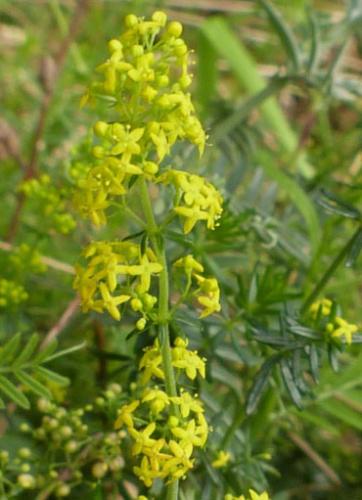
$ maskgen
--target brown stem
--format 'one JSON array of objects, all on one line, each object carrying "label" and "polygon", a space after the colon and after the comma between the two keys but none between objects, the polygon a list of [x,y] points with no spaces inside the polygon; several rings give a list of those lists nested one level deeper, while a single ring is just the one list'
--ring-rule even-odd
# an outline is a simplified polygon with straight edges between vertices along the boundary
[{"label": "brown stem", "polygon": [[341,485],[341,480],[335,472],[316,451],[304,440],[300,436],[295,433],[290,431],[288,435],[295,445],[299,447],[315,464],[330,480],[333,484],[337,485]]},{"label": "brown stem", "polygon": [[59,319],[53,327],[49,331],[42,342],[40,346],[40,350],[44,349],[47,345],[57,337],[66,327],[70,321],[73,316],[75,315],[79,308],[80,300],[78,296],[70,302]]}]

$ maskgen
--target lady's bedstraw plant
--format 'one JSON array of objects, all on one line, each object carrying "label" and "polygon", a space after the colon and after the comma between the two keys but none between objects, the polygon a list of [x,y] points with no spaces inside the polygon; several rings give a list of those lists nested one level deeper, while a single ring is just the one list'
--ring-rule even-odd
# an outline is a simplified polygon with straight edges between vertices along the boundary
[{"label": "lady's bedstraw plant", "polygon": [[[126,30],[120,37],[109,42],[110,57],[96,69],[102,80],[93,83],[82,101],[83,105],[101,98],[113,103],[113,117],[108,121],[98,121],[93,128],[98,141],[92,150],[94,160],[77,179],[75,203],[81,214],[98,226],[106,224],[108,209],[118,197],[128,214],[125,198],[131,191],[139,193],[144,217],[134,216],[149,237],[141,245],[130,241],[94,241],[84,249],[86,267],[78,267],[75,286],[81,296],[83,311],[107,312],[117,321],[121,319],[121,307],[123,303],[139,316],[135,326],[141,331],[149,324],[157,325],[158,334],[153,346],[146,349],[140,362],[138,383],[133,393],[134,399],[121,407],[115,428],[125,427],[133,442],[132,451],[135,461],[134,472],[149,488],[158,477],[167,483],[168,498],[178,498],[178,481],[194,466],[193,449],[205,446],[208,431],[203,405],[199,397],[175,382],[205,376],[205,362],[196,351],[189,350],[187,339],[177,338],[171,347],[168,327],[174,311],[169,308],[169,268],[163,229],[176,215],[181,219],[184,234],[190,233],[197,223],[204,223],[209,230],[214,228],[222,212],[222,197],[215,187],[202,177],[166,166],[165,161],[177,141],[189,141],[197,147],[201,156],[204,150],[206,137],[187,91],[192,79],[188,71],[189,50],[181,37],[182,25],[177,22],[168,22],[164,12],[155,12],[149,22],[130,14],[125,20]],[[185,289],[181,293],[181,300],[193,298],[200,310],[200,319],[220,310],[218,283],[215,278],[205,276],[203,266],[190,255],[182,255],[173,266],[184,274]],[[149,193],[150,184],[174,190],[173,207],[164,220],[156,222]]]}]

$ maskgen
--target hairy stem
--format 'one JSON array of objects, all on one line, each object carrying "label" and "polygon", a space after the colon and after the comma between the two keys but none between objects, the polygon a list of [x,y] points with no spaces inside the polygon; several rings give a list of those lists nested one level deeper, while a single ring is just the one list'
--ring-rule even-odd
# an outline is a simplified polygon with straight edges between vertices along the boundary
[{"label": "hairy stem", "polygon": [[[147,224],[147,231],[158,259],[163,268],[159,277],[159,300],[158,305],[159,339],[162,358],[163,370],[164,370],[166,391],[169,396],[173,397],[177,396],[177,391],[174,370],[172,364],[172,360],[169,333],[169,289],[168,268],[164,244],[159,240],[158,229],[154,216],[151,202],[146,182],[144,179],[140,179],[141,201]],[[178,481],[175,481],[167,486],[167,500],[177,500],[178,496]],[[177,413],[175,406],[173,406],[174,413]]]}]

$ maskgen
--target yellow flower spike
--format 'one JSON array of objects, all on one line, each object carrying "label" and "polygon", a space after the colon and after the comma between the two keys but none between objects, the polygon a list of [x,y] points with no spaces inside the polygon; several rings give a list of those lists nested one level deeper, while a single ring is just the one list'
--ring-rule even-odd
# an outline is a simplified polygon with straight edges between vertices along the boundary
[{"label": "yellow flower spike", "polygon": [[221,449],[218,453],[216,459],[210,464],[215,468],[222,468],[226,466],[229,462],[231,458],[231,454],[222,450]]},{"label": "yellow flower spike", "polygon": [[124,424],[129,428],[133,428],[133,414],[140,404],[140,400],[136,400],[131,403],[127,405],[124,405],[119,411],[119,413],[114,425],[114,428],[117,429],[121,428]]}]

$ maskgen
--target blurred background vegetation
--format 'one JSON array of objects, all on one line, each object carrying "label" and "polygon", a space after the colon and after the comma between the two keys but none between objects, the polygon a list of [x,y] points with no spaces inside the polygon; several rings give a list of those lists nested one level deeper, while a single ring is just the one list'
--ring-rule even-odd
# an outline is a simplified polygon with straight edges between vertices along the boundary
[{"label": "blurred background vegetation", "polygon": [[[188,148],[175,151],[174,164],[206,173],[223,192],[227,203],[221,227],[208,236],[201,231],[184,243],[219,279],[223,288],[223,314],[217,319],[208,321],[203,328],[195,327],[194,316],[185,312],[175,329],[182,327],[210,361],[209,379],[201,390],[214,428],[210,450],[229,447],[236,458],[232,467],[222,474],[212,469],[205,454],[194,476],[184,485],[184,498],[218,499],[231,488],[236,492],[249,487],[271,490],[274,499],[362,499],[362,357],[357,344],[338,356],[343,367],[337,375],[321,357],[320,384],[303,401],[304,411],[294,407],[302,387],[285,387],[276,372],[269,377],[257,410],[246,415],[246,399],[257,370],[276,348],[255,338],[255,322],[279,333],[281,312],[298,309],[329,267],[330,271],[324,293],[341,305],[344,317],[357,325],[361,320],[361,260],[357,260],[362,241],[360,227],[362,172],[362,8],[359,1],[208,0],[132,1],[108,0],[0,0],[0,161],[0,276],[21,283],[29,297],[22,307],[0,308],[0,338],[3,343],[19,330],[25,337],[36,330],[43,338],[58,337],[62,349],[74,346],[86,339],[88,348],[53,362],[54,369],[73,381],[66,394],[56,396],[69,408],[88,403],[111,381],[127,385],[134,377],[135,360],[147,339],[124,341],[131,326],[119,326],[92,315],[80,315],[72,287],[71,267],[76,263],[82,246],[92,237],[90,227],[80,220],[76,232],[63,214],[73,214],[68,194],[71,189],[70,172],[75,161],[84,161],[89,128],[99,114],[99,109],[80,109],[79,101],[97,65],[104,60],[106,43],[120,32],[124,14],[149,15],[157,7],[185,25],[184,37],[193,51],[193,96],[209,136],[209,147],[201,161]],[[39,417],[21,410],[2,416],[0,444],[13,453],[26,439],[18,433],[18,425],[25,420],[33,423]],[[25,243],[51,259],[47,273],[34,272],[26,258],[11,259],[15,249]],[[23,197],[16,189],[24,179],[38,178],[46,173],[52,181],[44,196]],[[115,212],[110,229],[102,230],[96,238],[124,237],[128,220]],[[102,484],[95,494],[74,489],[74,498],[108,498]],[[339,262],[332,263],[354,234],[358,234]],[[199,474],[202,487],[198,494],[190,493]],[[163,200],[156,201],[156,212],[164,209]],[[179,243],[177,232],[169,236]]]}]

